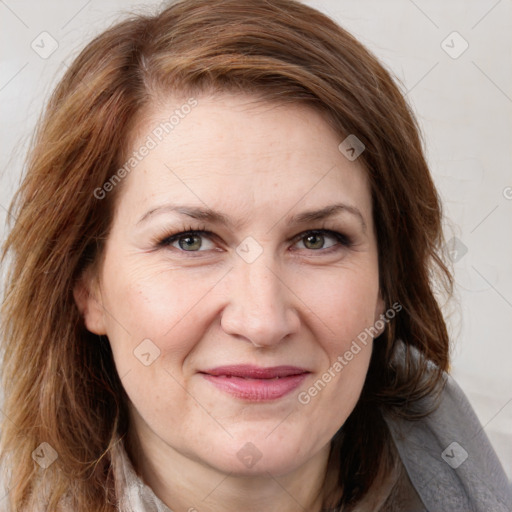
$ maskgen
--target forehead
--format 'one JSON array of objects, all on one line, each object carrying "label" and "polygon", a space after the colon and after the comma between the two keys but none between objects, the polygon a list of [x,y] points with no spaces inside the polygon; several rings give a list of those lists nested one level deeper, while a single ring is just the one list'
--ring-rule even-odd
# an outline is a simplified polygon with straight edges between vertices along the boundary
[{"label": "forehead", "polygon": [[[168,201],[202,205],[216,210],[235,209],[240,215],[269,214],[283,210],[316,208],[330,201],[351,203],[369,214],[372,205],[365,169],[356,161],[350,161],[339,151],[338,146],[344,137],[337,134],[320,113],[312,108],[301,104],[279,105],[256,101],[254,97],[241,95],[198,96],[192,108],[183,108],[188,99],[177,100],[170,97],[166,101],[151,107],[136,128],[127,156],[145,153],[125,179],[119,207],[126,209],[125,215],[134,216],[144,209]],[[151,148],[147,151],[140,151],[144,146]]]}]

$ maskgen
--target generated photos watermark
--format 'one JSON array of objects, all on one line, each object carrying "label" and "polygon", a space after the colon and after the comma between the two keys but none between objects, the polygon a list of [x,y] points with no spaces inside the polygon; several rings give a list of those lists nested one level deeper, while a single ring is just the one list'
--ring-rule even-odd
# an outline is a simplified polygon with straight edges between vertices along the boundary
[{"label": "generated photos watermark", "polygon": [[378,320],[371,326],[364,329],[352,342],[350,347],[343,354],[338,356],[334,363],[306,390],[299,393],[297,398],[301,404],[306,405],[326,387],[350,362],[362,350],[362,346],[366,346],[368,343],[382,332],[387,324],[402,310],[402,306],[399,302],[395,302],[385,313],[381,314]]},{"label": "generated photos watermark", "polygon": [[95,189],[93,194],[96,199],[101,200],[119,184],[147,155],[163,141],[166,136],[172,132],[175,128],[198,104],[198,100],[192,97],[174,111],[172,115],[166,120],[157,125],[146,138],[142,144],[137,150],[133,151],[132,155],[102,186]]}]

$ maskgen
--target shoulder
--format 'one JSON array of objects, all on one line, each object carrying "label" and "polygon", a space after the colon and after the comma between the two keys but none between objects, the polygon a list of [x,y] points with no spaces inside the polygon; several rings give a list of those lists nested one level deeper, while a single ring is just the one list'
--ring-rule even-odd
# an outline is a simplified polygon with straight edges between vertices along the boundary
[{"label": "shoulder", "polygon": [[437,408],[421,420],[409,421],[389,415],[385,417],[402,462],[417,492],[428,511],[449,510],[453,512],[510,512],[512,508],[512,497],[511,486],[497,457],[472,407],[462,390],[449,374],[445,374],[444,386]]}]

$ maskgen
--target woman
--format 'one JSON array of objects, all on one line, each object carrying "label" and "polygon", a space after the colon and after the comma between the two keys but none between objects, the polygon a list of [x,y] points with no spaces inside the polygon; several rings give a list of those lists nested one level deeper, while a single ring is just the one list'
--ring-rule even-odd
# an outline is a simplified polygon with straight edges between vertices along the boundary
[{"label": "woman", "polygon": [[292,0],[184,0],[153,16],[136,16],[107,30],[85,48],[58,85],[36,134],[26,176],[10,211],[17,219],[5,244],[4,257],[11,257],[4,307],[3,376],[5,396],[1,454],[9,475],[9,510],[233,511],[508,510],[510,496],[504,472],[461,391],[447,376],[449,340],[442,314],[433,294],[433,275],[450,290],[451,277],[438,252],[442,242],[440,205],[422,151],[415,120],[388,73],[357,41],[321,13]]}]

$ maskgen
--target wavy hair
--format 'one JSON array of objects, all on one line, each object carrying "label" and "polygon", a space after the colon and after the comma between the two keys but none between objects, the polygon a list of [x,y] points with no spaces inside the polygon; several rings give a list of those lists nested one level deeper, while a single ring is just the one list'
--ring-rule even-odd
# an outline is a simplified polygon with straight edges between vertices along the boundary
[{"label": "wavy hair", "polygon": [[[249,93],[269,102],[307,104],[321,112],[342,140],[352,133],[366,146],[360,157],[369,178],[377,237],[381,293],[388,307],[397,302],[403,307],[375,343],[369,370],[360,401],[332,443],[329,474],[336,490],[326,505],[348,510],[363,498],[390,464],[390,438],[383,417],[392,411],[412,420],[427,412],[408,405],[435,394],[450,359],[447,328],[434,293],[434,281],[441,281],[450,293],[452,278],[442,259],[441,205],[423,153],[422,142],[416,120],[390,73],[355,38],[325,15],[294,0],[182,0],[153,15],[134,15],[106,30],[85,47],[57,85],[36,128],[22,183],[13,200],[9,214],[16,219],[3,246],[2,260],[8,266],[3,307],[2,372],[4,394],[0,462],[9,472],[7,500],[15,511],[55,510],[66,496],[75,512],[117,510],[111,460],[114,441],[128,432],[127,398],[115,367],[108,341],[87,331],[73,297],[73,288],[84,271],[100,261],[122,182],[101,201],[94,193],[120,169],[133,129],[150,104],[169,94],[201,96],[212,92]],[[45,441],[58,453],[58,459],[45,470],[35,463],[31,454]],[[400,339],[406,349],[397,357]]]}]

